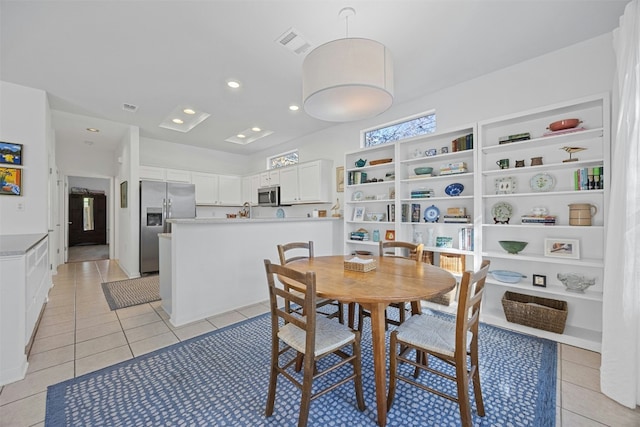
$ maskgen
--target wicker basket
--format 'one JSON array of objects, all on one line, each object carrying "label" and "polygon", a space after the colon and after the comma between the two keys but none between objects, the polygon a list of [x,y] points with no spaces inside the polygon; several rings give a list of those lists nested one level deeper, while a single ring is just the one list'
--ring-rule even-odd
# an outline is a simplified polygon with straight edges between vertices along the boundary
[{"label": "wicker basket", "polygon": [[446,293],[433,298],[427,300],[427,301],[438,304],[446,306],[449,306],[453,300],[455,298],[457,285],[456,286],[456,287],[450,291]]},{"label": "wicker basket", "polygon": [[363,272],[367,272],[376,269],[376,262],[374,259],[372,262],[366,263],[351,262],[344,260],[344,269],[350,271]]},{"label": "wicker basket", "polygon": [[568,312],[567,303],[562,301],[506,291],[502,299],[502,303],[506,318],[510,322],[552,332],[561,334],[563,333]]}]

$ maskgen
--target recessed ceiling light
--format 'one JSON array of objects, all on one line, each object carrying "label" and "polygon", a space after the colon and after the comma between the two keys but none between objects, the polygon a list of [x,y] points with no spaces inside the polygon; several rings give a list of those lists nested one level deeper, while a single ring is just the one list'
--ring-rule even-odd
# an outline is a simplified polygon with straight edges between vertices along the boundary
[{"label": "recessed ceiling light", "polygon": [[174,118],[173,120],[172,118],[172,122],[176,123],[177,124],[183,124],[184,122],[184,121],[178,118]]},{"label": "recessed ceiling light", "polygon": [[273,131],[265,130],[260,129],[256,127],[248,128],[241,131],[234,136],[225,139],[225,141],[233,143],[242,145],[246,145],[253,142],[257,140],[273,134]]},{"label": "recessed ceiling light", "polygon": [[261,130],[261,128],[257,127],[253,127],[251,130],[255,132],[260,132]]},{"label": "recessed ceiling light", "polygon": [[96,133],[99,132],[99,129],[95,128],[86,128],[87,131]]},{"label": "recessed ceiling light", "polygon": [[209,117],[209,114],[200,110],[194,105],[190,103],[185,103],[174,108],[163,120],[159,125],[160,127],[185,133],[188,132],[203,121]]},{"label": "recessed ceiling light", "polygon": [[289,106],[289,109],[292,111],[297,111],[299,110],[299,106],[294,104],[293,104]]},{"label": "recessed ceiling light", "polygon": [[245,138],[247,137],[243,134],[237,134],[236,136],[239,138]]},{"label": "recessed ceiling light", "polygon": [[182,111],[186,114],[192,115],[196,113],[195,110],[194,110],[190,108],[186,108]]},{"label": "recessed ceiling light", "polygon": [[233,80],[228,80],[227,83],[228,87],[235,89],[239,88],[241,86],[240,83],[240,82]]}]

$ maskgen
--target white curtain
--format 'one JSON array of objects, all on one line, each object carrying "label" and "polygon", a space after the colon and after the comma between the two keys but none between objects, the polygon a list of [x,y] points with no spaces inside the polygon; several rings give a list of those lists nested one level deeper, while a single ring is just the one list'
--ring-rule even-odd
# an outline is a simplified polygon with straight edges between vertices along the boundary
[{"label": "white curtain", "polygon": [[632,408],[640,404],[640,182],[640,154],[639,150],[640,140],[640,5],[638,0],[633,0],[627,6],[624,14],[620,19],[620,27],[613,32],[614,45],[617,61],[617,92],[614,97],[618,113],[612,145],[610,200],[607,218],[606,264],[604,274],[603,331],[601,377],[601,388],[603,393],[622,404]]}]

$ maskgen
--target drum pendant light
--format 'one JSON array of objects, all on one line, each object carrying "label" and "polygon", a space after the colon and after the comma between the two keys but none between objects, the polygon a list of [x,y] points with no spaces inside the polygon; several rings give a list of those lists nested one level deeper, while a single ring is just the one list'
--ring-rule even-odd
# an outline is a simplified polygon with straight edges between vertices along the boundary
[{"label": "drum pendant light", "polygon": [[347,24],[347,38],[332,41],[319,46],[308,54],[303,63],[303,99],[305,111],[310,115],[321,120],[336,122],[354,121],[376,116],[389,108],[393,101],[393,67],[391,55],[385,46],[373,40],[361,38],[348,38],[348,18],[356,13],[352,8],[343,8],[338,15],[344,17]]}]

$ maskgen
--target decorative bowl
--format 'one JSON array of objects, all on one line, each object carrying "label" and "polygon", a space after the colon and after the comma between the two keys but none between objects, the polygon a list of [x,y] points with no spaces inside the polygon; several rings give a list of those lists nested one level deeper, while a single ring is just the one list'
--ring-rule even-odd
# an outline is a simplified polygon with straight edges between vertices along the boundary
[{"label": "decorative bowl", "polygon": [[500,246],[506,251],[511,254],[516,254],[523,250],[526,246],[527,246],[528,242],[518,241],[499,241]]},{"label": "decorative bowl", "polygon": [[464,185],[460,183],[452,183],[445,188],[445,193],[450,196],[458,196],[461,194],[464,189]]},{"label": "decorative bowl", "polygon": [[374,213],[367,213],[365,214],[367,222],[368,221],[384,221],[386,214],[384,213],[378,213],[372,212]]},{"label": "decorative bowl", "polygon": [[595,285],[595,277],[589,277],[581,274],[575,273],[558,273],[557,278],[563,283],[567,290],[572,292],[583,293],[585,289],[591,286]]},{"label": "decorative bowl", "polygon": [[414,169],[415,174],[418,175],[422,175],[431,174],[433,170],[433,168],[432,167],[418,167]]},{"label": "decorative bowl", "polygon": [[581,122],[579,119],[575,118],[570,118],[572,119],[567,119],[561,120],[551,123],[548,127],[548,129],[552,131],[556,131],[574,128]]},{"label": "decorative bowl", "polygon": [[518,272],[503,270],[494,270],[488,272],[492,274],[495,279],[501,282],[510,283],[517,283],[523,278],[528,277]]}]

